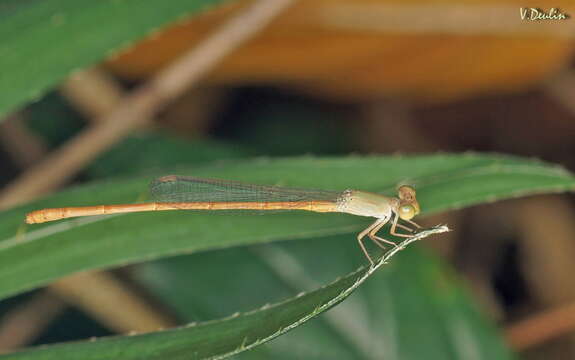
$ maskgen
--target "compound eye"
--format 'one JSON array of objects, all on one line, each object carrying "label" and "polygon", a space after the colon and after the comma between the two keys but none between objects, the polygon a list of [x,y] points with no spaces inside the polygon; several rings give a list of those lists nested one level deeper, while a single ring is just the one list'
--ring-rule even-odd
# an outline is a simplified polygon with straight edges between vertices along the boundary
[{"label": "compound eye", "polygon": [[412,219],[415,215],[416,212],[414,207],[411,205],[401,205],[399,209],[399,217],[404,220],[408,220]]},{"label": "compound eye", "polygon": [[398,192],[399,198],[404,201],[410,202],[416,199],[415,198],[416,193],[414,188],[410,186],[404,185],[403,185],[399,187]]}]

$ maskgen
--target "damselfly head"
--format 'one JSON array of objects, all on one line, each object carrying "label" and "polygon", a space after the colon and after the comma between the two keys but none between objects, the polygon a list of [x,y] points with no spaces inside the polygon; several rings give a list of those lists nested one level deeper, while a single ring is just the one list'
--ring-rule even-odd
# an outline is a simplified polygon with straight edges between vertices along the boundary
[{"label": "damselfly head", "polygon": [[416,199],[416,192],[414,188],[408,185],[401,185],[398,189],[398,195],[400,202],[398,209],[398,214],[401,219],[405,220],[409,220],[419,214],[420,210],[419,204]]},{"label": "damselfly head", "polygon": [[407,185],[402,185],[398,187],[398,195],[401,201],[415,201],[416,199],[416,193],[415,189],[411,186]]}]

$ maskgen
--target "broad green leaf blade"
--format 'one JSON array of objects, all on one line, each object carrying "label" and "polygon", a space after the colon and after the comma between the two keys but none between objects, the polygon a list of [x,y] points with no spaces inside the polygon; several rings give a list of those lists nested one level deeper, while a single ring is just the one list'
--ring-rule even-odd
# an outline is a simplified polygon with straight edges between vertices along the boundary
[{"label": "broad green leaf blade", "polygon": [[[414,247],[394,258],[385,268],[378,272],[348,299],[320,317],[262,346],[238,356],[239,359],[325,359],[336,360],[395,359],[409,360],[430,359],[509,359],[510,355],[497,331],[482,318],[449,270],[430,254]],[[284,297],[286,292],[293,294],[314,289],[364,262],[365,258],[357,249],[357,243],[344,234],[305,242],[295,241],[180,256],[141,265],[134,269],[137,279],[175,312],[184,322],[203,321],[224,317],[236,311],[245,311],[257,304],[275,302]],[[423,241],[444,241],[440,235]],[[415,338],[418,346],[412,346]]]},{"label": "broad green leaf blade", "polygon": [[25,351],[5,356],[4,359],[72,359],[101,360],[115,358],[130,359],[220,359],[250,349],[270,340],[300,325],[344,300],[381,266],[387,264],[391,258],[410,244],[425,237],[447,231],[445,226],[422,231],[413,237],[403,241],[399,246],[390,250],[372,267],[362,268],[320,289],[301,295],[278,304],[243,314],[237,314],[225,319],[213,321],[181,328],[135,336],[104,338],[95,341],[49,346]]},{"label": "broad green leaf blade", "polygon": [[0,68],[2,72],[0,79],[0,115],[11,111],[27,102],[37,98],[61,81],[72,72],[91,65],[101,60],[172,21],[207,9],[223,2],[223,0],[173,0],[160,3],[153,0],[108,0],[88,1],[66,0],[4,0],[0,5]]},{"label": "broad green leaf blade", "polygon": [[[239,359],[299,359],[362,360],[373,359],[432,360],[463,359],[490,360],[511,358],[510,353],[495,328],[484,320],[451,272],[429,253],[413,247],[397,256],[345,301],[316,319],[262,346],[238,356]],[[256,303],[275,302],[289,292],[309,291],[365,261],[363,254],[357,252],[356,243],[348,241],[348,236],[340,235],[304,242],[288,242],[181,256],[145,264],[135,269],[137,277],[147,289],[152,291],[185,322],[202,321],[220,318],[237,311],[246,311]],[[423,241],[443,241],[441,234]],[[225,263],[225,268],[211,265]]]},{"label": "broad green leaf blade", "polygon": [[119,174],[132,176],[146,174],[173,166],[184,164],[198,166],[209,164],[209,162],[245,158],[250,154],[254,156],[253,152],[235,145],[220,143],[214,141],[196,140],[192,142],[182,139],[175,138],[162,133],[145,133],[127,137],[121,143],[117,144],[100,156],[89,165],[87,171],[91,178],[107,178]]},{"label": "broad green leaf blade", "polygon": [[[93,184],[60,193],[43,200],[3,213],[0,218],[0,283],[0,299],[45,284],[56,278],[82,270],[107,268],[167,256],[220,248],[292,239],[304,239],[359,231],[368,224],[369,219],[340,214],[301,213],[261,216],[222,216],[186,211],[134,214],[101,218],[89,218],[30,226],[25,236],[19,233],[26,211],[46,207],[132,202],[140,197],[150,179],[135,179]],[[534,193],[569,191],[575,187],[575,178],[566,171],[544,163],[512,157],[474,155],[470,154],[402,157],[299,158],[237,162],[206,167],[183,173],[198,176],[242,180],[265,184],[275,184],[334,190],[352,188],[391,194],[396,183],[409,178],[417,184],[420,202],[424,214],[490,201]]]},{"label": "broad green leaf blade", "polygon": [[[256,246],[242,247],[174,257],[146,263],[131,269],[132,276],[145,288],[152,293],[184,323],[208,321],[228,316],[233,313],[250,311],[256,306],[275,303],[299,293],[314,290],[324,284],[330,283],[335,278],[365,263],[364,255],[357,252],[356,243],[349,241],[347,234],[302,242],[286,242]],[[347,300],[325,315],[300,327],[296,330],[271,342],[269,346],[260,347],[243,355],[251,359],[307,359],[324,358],[353,360],[356,352],[343,335],[334,331],[325,317],[346,304]],[[291,267],[269,255],[269,250],[284,251],[285,246],[291,249],[295,246],[303,251],[295,253],[289,252],[290,257],[307,251],[322,255],[310,262],[301,263],[301,270],[305,271],[305,277]],[[267,264],[274,261],[274,266],[297,277],[299,281],[293,285]],[[343,261],[337,256],[343,248],[347,255],[351,255],[353,261]],[[333,262],[338,262],[337,267],[328,269],[327,274],[321,266]],[[362,294],[364,288],[353,295],[354,300]],[[283,341],[286,336],[294,341]],[[398,255],[393,263],[403,257]],[[442,236],[437,236],[433,239],[440,240]],[[362,286],[369,286],[371,280]],[[299,264],[301,258],[295,258]],[[307,278],[315,280],[310,283]]]}]

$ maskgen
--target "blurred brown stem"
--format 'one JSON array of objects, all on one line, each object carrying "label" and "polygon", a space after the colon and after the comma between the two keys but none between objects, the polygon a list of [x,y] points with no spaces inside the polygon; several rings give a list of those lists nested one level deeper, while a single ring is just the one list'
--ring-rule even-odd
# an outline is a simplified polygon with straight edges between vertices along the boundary
[{"label": "blurred brown stem", "polygon": [[44,291],[35,296],[30,300],[9,311],[2,319],[0,323],[0,353],[8,351],[19,347],[25,344],[42,332],[51,321],[65,309],[64,303],[59,299],[51,294]]},{"label": "blurred brown stem", "polygon": [[60,92],[88,119],[92,121],[96,121],[105,119],[106,115],[111,113],[116,107],[120,105],[123,95],[123,91],[119,84],[105,71],[97,67],[91,68],[76,72],[65,81],[60,87]]},{"label": "blurred brown stem", "polygon": [[30,166],[40,160],[46,152],[46,147],[43,141],[28,130],[24,123],[23,118],[26,114],[17,113],[13,113],[0,122],[0,142],[2,142],[3,147],[10,155],[15,164],[23,168]]},{"label": "blurred brown stem", "polygon": [[[575,263],[573,259],[575,255],[575,226],[573,222],[574,212],[571,204],[564,196],[547,196],[524,199],[516,202],[516,207],[507,213],[513,214],[520,237],[520,244],[522,256],[522,268],[531,293],[538,304],[542,304],[548,308],[560,308],[575,301],[575,289],[572,285],[573,281],[572,275],[575,271]],[[575,319],[575,315],[564,311],[565,318],[554,324],[549,323],[550,320],[559,320],[556,315],[546,315],[538,320],[517,325],[512,333],[512,340],[517,346],[526,347],[539,343],[563,332],[570,326]],[[572,335],[564,340],[566,357],[572,357],[575,352],[575,337]],[[540,334],[534,334],[533,323],[541,325]],[[564,308],[575,310],[571,306]]]},{"label": "blurred brown stem", "polygon": [[554,76],[548,79],[548,81],[544,84],[544,88],[549,96],[562,105],[565,109],[569,111],[572,116],[575,116],[575,71],[571,70],[565,70],[558,73]]},{"label": "blurred brown stem", "polygon": [[556,338],[571,333],[575,330],[575,303],[547,311],[528,318],[510,326],[506,330],[506,336],[510,345],[517,350],[523,350],[545,342],[551,339]]},{"label": "blurred brown stem", "polygon": [[175,325],[171,319],[160,311],[156,310],[139,296],[131,291],[120,281],[110,273],[102,272],[82,272],[64,278],[50,285],[50,290],[58,295],[65,301],[80,308],[110,329],[120,333],[127,333],[132,331],[143,332],[155,331],[161,328],[167,328]]},{"label": "blurred brown stem", "polygon": [[548,195],[534,198],[528,198],[515,202],[516,207],[508,212],[514,215],[517,228],[520,235],[520,244],[523,257],[521,264],[527,280],[537,301],[550,308],[575,301],[575,289],[572,285],[572,275],[575,271],[575,263],[573,259],[575,255],[575,225],[573,221],[575,213],[570,203],[565,197]]}]

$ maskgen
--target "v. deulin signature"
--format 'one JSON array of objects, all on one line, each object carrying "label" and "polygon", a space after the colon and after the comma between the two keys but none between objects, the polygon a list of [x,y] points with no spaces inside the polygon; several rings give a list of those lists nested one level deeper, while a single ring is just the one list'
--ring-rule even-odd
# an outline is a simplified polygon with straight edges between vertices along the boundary
[{"label": "v. deulin signature", "polygon": [[522,20],[536,21],[543,20],[565,20],[569,18],[569,15],[561,12],[558,8],[552,8],[548,11],[545,11],[539,8],[520,8],[520,15]]}]

